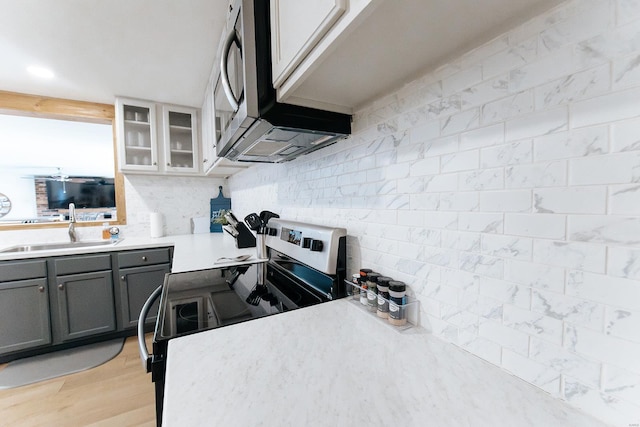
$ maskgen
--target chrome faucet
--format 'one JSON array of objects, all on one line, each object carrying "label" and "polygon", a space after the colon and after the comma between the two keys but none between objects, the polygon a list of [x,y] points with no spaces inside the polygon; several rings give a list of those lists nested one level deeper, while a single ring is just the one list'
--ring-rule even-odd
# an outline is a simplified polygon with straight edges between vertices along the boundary
[{"label": "chrome faucet", "polygon": [[70,239],[71,242],[75,242],[77,241],[77,237],[75,229],[76,218],[75,217],[75,204],[70,202],[69,207],[69,226],[68,231]]}]

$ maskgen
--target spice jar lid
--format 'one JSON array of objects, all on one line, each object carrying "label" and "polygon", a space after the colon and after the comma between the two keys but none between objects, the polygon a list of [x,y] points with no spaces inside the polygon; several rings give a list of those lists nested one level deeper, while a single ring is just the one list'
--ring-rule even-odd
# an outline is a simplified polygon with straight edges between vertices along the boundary
[{"label": "spice jar lid", "polygon": [[391,291],[398,292],[402,292],[406,291],[406,285],[404,282],[400,281],[390,281],[389,284],[389,290]]},{"label": "spice jar lid", "polygon": [[377,283],[379,277],[381,277],[381,274],[374,272],[372,272],[367,275],[367,280],[372,282]]},{"label": "spice jar lid", "polygon": [[378,286],[384,288],[388,287],[389,282],[393,281],[394,280],[390,277],[385,276],[381,276],[377,278]]},{"label": "spice jar lid", "polygon": [[362,268],[364,269],[360,269],[359,272],[360,276],[366,277],[368,274],[372,272],[372,270],[367,268]]}]

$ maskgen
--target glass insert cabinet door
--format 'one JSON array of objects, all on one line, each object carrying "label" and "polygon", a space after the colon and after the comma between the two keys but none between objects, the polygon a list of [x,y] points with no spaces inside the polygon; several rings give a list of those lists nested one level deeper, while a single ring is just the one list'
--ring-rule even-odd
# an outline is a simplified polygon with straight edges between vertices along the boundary
[{"label": "glass insert cabinet door", "polygon": [[163,105],[162,107],[164,152],[165,168],[167,172],[180,172],[185,173],[194,172],[198,172],[199,166],[198,146],[196,137],[197,133],[197,120],[196,109],[186,107],[182,107]]},{"label": "glass insert cabinet door", "polygon": [[179,174],[186,175],[200,173],[197,115],[199,111],[195,108],[156,103],[149,101],[122,98],[118,98],[116,102],[116,122],[118,130],[118,157],[120,170],[127,173]]},{"label": "glass insert cabinet door", "polygon": [[156,109],[155,104],[150,102],[127,100],[117,100],[116,107],[117,122],[120,126],[118,131],[119,161],[119,168],[124,171],[158,172],[159,168],[156,126],[157,128]]}]

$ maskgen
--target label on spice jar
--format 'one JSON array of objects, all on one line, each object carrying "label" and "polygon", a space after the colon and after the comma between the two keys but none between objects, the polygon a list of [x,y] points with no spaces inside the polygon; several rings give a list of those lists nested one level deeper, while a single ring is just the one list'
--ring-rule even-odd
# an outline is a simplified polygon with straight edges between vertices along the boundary
[{"label": "label on spice jar", "polygon": [[388,301],[383,295],[379,294],[378,297],[378,311],[384,312],[388,312],[389,310],[389,303]]}]

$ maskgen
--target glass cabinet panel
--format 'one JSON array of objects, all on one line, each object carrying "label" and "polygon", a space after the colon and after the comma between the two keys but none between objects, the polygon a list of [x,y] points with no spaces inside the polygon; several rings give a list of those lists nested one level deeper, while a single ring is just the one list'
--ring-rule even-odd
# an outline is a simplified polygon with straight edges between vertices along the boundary
[{"label": "glass cabinet panel", "polygon": [[198,149],[196,135],[197,131],[196,110],[184,107],[163,106],[164,137],[165,151],[165,167],[168,172],[198,172],[199,168],[198,159]]},{"label": "glass cabinet panel", "polygon": [[121,170],[140,171],[146,171],[153,172],[159,170],[158,165],[156,135],[156,124],[155,105],[151,103],[137,102],[130,102],[125,99],[117,103],[117,112],[121,117],[119,135],[119,145],[120,149],[119,156],[119,165]]}]

